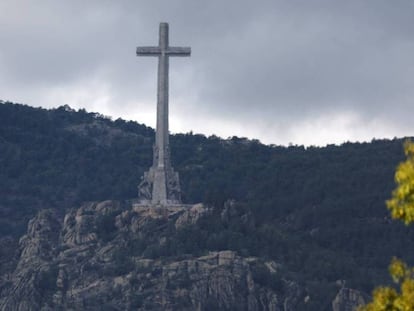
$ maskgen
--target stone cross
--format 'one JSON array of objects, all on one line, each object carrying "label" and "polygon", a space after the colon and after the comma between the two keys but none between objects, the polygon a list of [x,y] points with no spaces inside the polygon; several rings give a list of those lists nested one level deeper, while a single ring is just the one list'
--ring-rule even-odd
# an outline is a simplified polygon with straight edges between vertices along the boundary
[{"label": "stone cross", "polygon": [[170,160],[169,142],[168,115],[169,59],[170,56],[191,56],[191,47],[175,47],[169,46],[169,33],[168,23],[160,23],[159,30],[159,46],[137,47],[136,52],[137,56],[154,56],[158,57],[158,73],[157,96],[157,111],[156,136],[153,154],[153,164],[149,171],[145,173],[143,179],[138,187],[139,191],[139,197],[143,203],[147,203],[164,205],[169,204],[177,204],[181,203],[178,173],[174,172]]}]

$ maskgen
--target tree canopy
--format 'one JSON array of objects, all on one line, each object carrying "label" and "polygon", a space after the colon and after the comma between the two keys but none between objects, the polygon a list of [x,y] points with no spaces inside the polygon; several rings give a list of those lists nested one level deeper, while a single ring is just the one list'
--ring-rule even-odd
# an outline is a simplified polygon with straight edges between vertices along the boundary
[{"label": "tree canopy", "polygon": [[[258,256],[281,264],[281,279],[286,275],[300,284],[310,299],[301,306],[301,311],[320,311],[336,296],[338,280],[345,280],[348,287],[369,293],[378,284],[388,284],[392,282],[386,271],[390,258],[396,256],[407,262],[414,262],[414,228],[392,220],[384,205],[394,187],[393,178],[397,164],[403,160],[402,139],[383,140],[318,147],[263,145],[259,141],[236,137],[222,138],[191,133],[170,135],[172,164],[179,173],[185,203],[205,202],[215,211],[198,224],[168,238],[165,244],[155,247],[144,241],[134,241],[131,250],[147,256],[174,256],[187,253],[199,254],[226,249],[234,250],[244,256]],[[17,247],[19,237],[25,232],[27,221],[41,209],[51,208],[61,213],[86,201],[121,200],[136,198],[140,178],[152,163],[152,148],[155,130],[135,122],[110,118],[83,110],[76,111],[66,106],[48,110],[10,103],[2,102],[0,108],[0,240],[12,237],[15,242],[10,249],[0,248],[0,270]],[[224,206],[231,198],[236,201],[231,209]]]},{"label": "tree canopy", "polygon": [[[399,286],[399,290],[391,286],[380,286],[373,291],[373,298],[371,302],[365,306],[360,308],[360,311],[409,311],[414,310],[414,268],[410,268],[401,259],[393,258],[389,268],[390,275],[395,283]],[[401,220],[407,225],[411,224],[414,220],[414,143],[408,140],[404,144],[404,148],[407,159],[398,165],[395,175],[395,181],[397,185],[396,189],[392,193],[392,198],[387,201],[387,206],[391,213],[393,219]]]}]

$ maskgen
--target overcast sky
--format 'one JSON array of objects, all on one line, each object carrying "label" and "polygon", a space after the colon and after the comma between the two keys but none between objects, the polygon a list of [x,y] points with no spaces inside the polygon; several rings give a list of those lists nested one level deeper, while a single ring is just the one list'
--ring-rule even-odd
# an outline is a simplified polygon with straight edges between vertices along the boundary
[{"label": "overcast sky", "polygon": [[155,126],[157,58],[153,57],[136,57],[136,45],[158,45],[158,22],[168,22],[170,26],[170,46],[192,46],[191,58],[170,58],[170,132],[192,132],[227,137],[235,135],[258,139],[264,143],[318,145],[414,135],[414,0],[304,0],[266,1],[218,0],[112,1],[0,0],[0,99],[36,106],[55,107],[66,104],[76,109],[80,108]]}]

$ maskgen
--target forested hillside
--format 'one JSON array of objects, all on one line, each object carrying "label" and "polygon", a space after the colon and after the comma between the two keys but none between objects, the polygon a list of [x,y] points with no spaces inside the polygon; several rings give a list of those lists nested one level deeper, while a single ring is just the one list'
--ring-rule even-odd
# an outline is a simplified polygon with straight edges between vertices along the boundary
[{"label": "forested hillside", "polygon": [[[374,140],[369,143],[345,143],[340,146],[330,145],[326,147],[280,146],[263,145],[259,141],[236,137],[225,139],[188,133],[171,135],[172,162],[175,170],[179,172],[184,203],[204,202],[215,211],[195,226],[188,227],[164,245],[140,245],[138,251],[152,258],[190,253],[201,255],[208,251],[233,250],[244,256],[255,256],[272,259],[282,264],[283,271],[304,286],[313,299],[307,310],[319,310],[329,304],[337,290],[338,280],[345,280],[347,286],[369,293],[374,285],[388,283],[387,268],[392,256],[398,256],[410,263],[414,262],[414,230],[391,220],[383,202],[389,198],[394,185],[395,166],[403,159],[402,139]],[[40,209],[51,208],[62,214],[86,201],[123,200],[135,198],[140,177],[151,164],[154,129],[129,121],[115,120],[83,110],[75,111],[66,106],[48,110],[5,102],[0,102],[0,234],[2,246],[0,261],[4,270],[19,237],[24,233],[27,223]],[[258,281],[277,287],[277,281],[258,273]],[[234,200],[232,207],[223,213],[225,201]]]}]

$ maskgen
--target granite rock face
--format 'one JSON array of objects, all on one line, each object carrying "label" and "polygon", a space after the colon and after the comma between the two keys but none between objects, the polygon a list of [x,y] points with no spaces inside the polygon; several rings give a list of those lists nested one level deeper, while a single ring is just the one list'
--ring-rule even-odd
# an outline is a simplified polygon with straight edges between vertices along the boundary
[{"label": "granite rock face", "polygon": [[246,310],[250,311],[261,310],[283,311],[296,310],[297,302],[303,298],[303,294],[298,285],[294,282],[281,278],[277,287],[268,286],[259,279],[257,271],[277,278],[278,264],[274,262],[266,262],[256,257],[243,257],[232,251],[209,252],[202,256],[187,255],[151,258],[141,251],[134,251],[130,244],[140,238],[147,239],[152,235],[154,243],[158,245],[165,242],[165,230],[179,230],[187,225],[194,224],[209,211],[201,205],[158,210],[143,206],[132,208],[126,206],[119,202],[106,201],[85,204],[78,209],[72,210],[61,219],[51,211],[44,210],[29,222],[27,234],[20,239],[20,256],[16,264],[16,268],[2,288],[0,299],[0,310]]},{"label": "granite rock face", "polygon": [[60,224],[52,211],[46,210],[42,210],[36,217],[29,222],[27,234],[20,239],[19,244],[21,248],[21,255],[14,273],[9,280],[9,286],[4,286],[2,292],[2,298],[0,306],[2,310],[40,310],[44,299],[43,285],[46,281],[54,272],[53,267],[50,263],[56,255],[56,249],[58,242]]},{"label": "granite rock face", "polygon": [[[211,211],[201,204],[192,206],[175,206],[159,209],[143,205],[133,206],[120,202],[106,201],[88,203],[67,213],[63,218],[50,210],[43,210],[28,223],[27,233],[19,241],[20,250],[15,262],[10,259],[10,265],[15,267],[14,271],[1,276],[0,293],[0,310],[34,311],[39,310],[204,310],[288,311],[300,310],[300,304],[309,299],[305,291],[295,282],[281,276],[279,263],[255,257],[244,257],[230,250],[205,253],[201,255],[183,254],[172,256],[155,256],[150,250],[166,243],[168,236],[195,224]],[[366,301],[361,293],[355,290],[342,288],[332,304],[332,311],[356,311],[356,306]],[[229,202],[220,217],[225,222],[240,216]],[[241,215],[248,225],[248,215]],[[146,240],[145,248],[140,244]]]},{"label": "granite rock face", "polygon": [[340,289],[340,290],[332,303],[332,311],[356,311],[359,306],[367,303],[367,299],[366,295],[359,291],[354,289],[344,287]]}]

